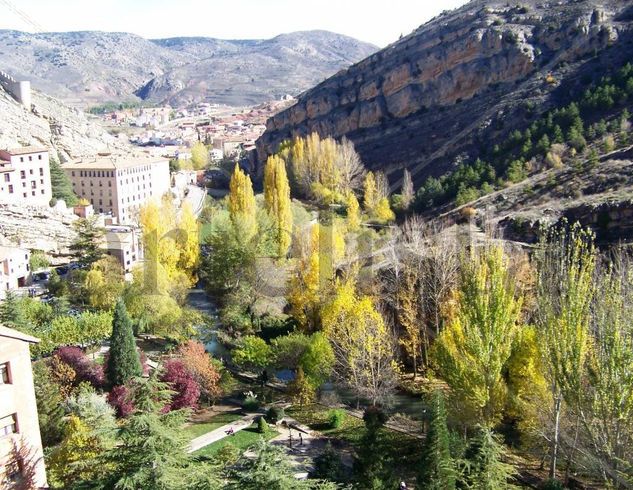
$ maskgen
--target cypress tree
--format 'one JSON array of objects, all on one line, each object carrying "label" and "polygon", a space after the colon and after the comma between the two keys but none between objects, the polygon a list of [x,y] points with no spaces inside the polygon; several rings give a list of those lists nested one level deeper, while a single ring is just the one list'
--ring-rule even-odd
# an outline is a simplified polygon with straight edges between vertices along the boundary
[{"label": "cypress tree", "polygon": [[65,201],[66,205],[73,206],[78,203],[78,199],[72,188],[72,185],[68,177],[62,169],[59,163],[56,159],[51,159],[49,163],[52,193],[52,197],[56,199],[60,199]]},{"label": "cypress tree", "polygon": [[121,299],[119,299],[114,310],[112,326],[112,334],[110,340],[110,347],[107,371],[108,380],[111,386],[118,386],[123,385],[131,378],[142,375],[142,369],[133,334],[132,323],[127,313],[125,305]]},{"label": "cypress tree", "polygon": [[450,453],[450,444],[446,418],[447,418],[443,395],[439,391],[434,394],[432,399],[430,423],[425,442],[422,460],[422,465],[419,482],[423,488],[431,490],[448,490],[455,489],[456,481],[455,465]]}]

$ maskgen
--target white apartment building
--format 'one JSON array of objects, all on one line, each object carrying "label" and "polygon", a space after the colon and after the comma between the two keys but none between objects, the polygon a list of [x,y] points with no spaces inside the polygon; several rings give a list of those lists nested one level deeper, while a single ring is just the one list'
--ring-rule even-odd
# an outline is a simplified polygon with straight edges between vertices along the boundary
[{"label": "white apartment building", "polygon": [[7,490],[26,488],[25,475],[30,475],[36,488],[47,488],[44,457],[39,426],[29,348],[29,344],[39,342],[38,339],[0,325],[0,488]]},{"label": "white apartment building", "polygon": [[0,300],[5,298],[7,291],[13,290],[22,287],[28,286],[31,282],[31,272],[29,262],[30,258],[30,254],[29,250],[23,249],[16,247],[0,246]]},{"label": "white apartment building", "polygon": [[52,196],[48,150],[44,148],[32,147],[24,147],[10,150],[0,150],[0,202],[38,206],[49,206]]},{"label": "white apartment building", "polygon": [[143,260],[142,235],[140,229],[128,226],[106,226],[105,241],[104,245],[107,250],[107,254],[116,258],[126,274],[131,272],[133,267]]},{"label": "white apartment building", "polygon": [[93,205],[95,212],[109,214],[116,218],[119,223],[136,223],[140,207],[153,197],[161,198],[170,188],[169,160],[162,158],[153,158],[147,155],[120,155],[100,154],[99,156],[67,163],[61,166],[72,183],[73,189],[78,196],[87,200]]}]

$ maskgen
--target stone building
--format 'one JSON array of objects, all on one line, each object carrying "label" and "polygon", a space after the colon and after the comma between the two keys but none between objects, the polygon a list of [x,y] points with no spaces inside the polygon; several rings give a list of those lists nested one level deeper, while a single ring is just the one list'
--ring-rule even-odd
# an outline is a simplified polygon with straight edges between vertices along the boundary
[{"label": "stone building", "polygon": [[72,183],[73,189],[80,198],[85,198],[93,205],[95,212],[109,214],[116,218],[119,223],[133,223],[137,221],[139,208],[153,197],[161,198],[170,188],[169,160],[162,158],[153,158],[146,155],[120,155],[100,154],[99,156],[66,163],[62,167]]},{"label": "stone building", "polygon": [[47,488],[43,451],[39,426],[29,348],[29,344],[39,342],[39,340],[12,329],[0,325],[0,488],[10,490],[14,488],[24,488],[24,477],[32,472],[32,477],[37,488]]},{"label": "stone building", "polygon": [[6,150],[0,150],[0,202],[18,204],[48,207],[52,197],[49,158],[48,150],[44,148],[32,147],[23,147],[18,149]]}]

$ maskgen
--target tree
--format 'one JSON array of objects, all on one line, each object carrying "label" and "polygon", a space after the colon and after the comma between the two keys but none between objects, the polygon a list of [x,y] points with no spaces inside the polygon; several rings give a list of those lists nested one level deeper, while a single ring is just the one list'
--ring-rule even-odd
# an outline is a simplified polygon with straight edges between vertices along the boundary
[{"label": "tree", "polygon": [[337,146],[337,152],[335,164],[340,181],[338,185],[341,193],[349,193],[359,189],[362,185],[365,169],[358,154],[355,149],[353,143],[344,136],[341,141]]},{"label": "tree", "polygon": [[42,361],[33,363],[33,371],[34,387],[37,405],[38,418],[41,436],[44,447],[50,447],[59,443],[63,436],[63,423],[64,411],[63,404],[64,400],[61,395],[60,390],[54,382],[50,374],[49,369],[46,363]]},{"label": "tree", "polygon": [[135,409],[131,393],[127,386],[114,386],[108,394],[107,399],[108,403],[115,409],[117,417],[121,418],[125,418],[131,415]]},{"label": "tree", "polygon": [[349,193],[347,199],[347,227],[349,231],[354,232],[359,230],[361,223],[360,207],[357,199],[354,193]]},{"label": "tree", "polygon": [[177,410],[183,408],[196,408],[200,395],[200,387],[191,372],[187,370],[183,362],[178,359],[171,359],[165,363],[164,371],[159,379],[166,384],[175,393],[166,408],[170,410]]},{"label": "tree", "polygon": [[215,400],[221,395],[222,391],[220,384],[221,378],[221,374],[214,363],[210,355],[206,352],[203,343],[190,340],[178,347],[178,354],[184,365],[194,376],[200,388],[201,395],[208,400]]},{"label": "tree", "polygon": [[389,397],[396,384],[396,376],[393,356],[395,349],[392,337],[381,315],[376,309],[373,301],[370,297],[357,295],[353,278],[337,285],[333,299],[324,308],[322,316],[323,331],[331,343],[335,357],[334,371],[337,377],[351,388],[358,396],[367,398],[373,406],[383,402]]},{"label": "tree", "polygon": [[96,463],[96,459],[103,450],[100,440],[77,415],[69,415],[66,425],[64,439],[51,453],[48,468],[48,476],[53,484],[66,488],[81,480],[93,480],[101,473],[102,468]]},{"label": "tree", "polygon": [[290,461],[285,450],[278,446],[274,446],[261,439],[253,449],[254,457],[242,456],[235,466],[228,471],[229,481],[225,488],[232,490],[259,490],[264,489],[287,490],[306,490],[310,489],[333,490],[338,486],[317,480],[299,480],[294,476],[295,470]]},{"label": "tree", "polygon": [[73,384],[78,387],[80,383],[87,383],[96,388],[100,388],[104,382],[104,376],[103,367],[96,363],[91,362],[80,348],[76,347],[61,347],[54,352],[53,356],[58,358],[59,360],[72,368],[75,374]]},{"label": "tree", "polygon": [[104,310],[109,310],[113,308],[117,300],[120,296],[124,287],[124,278],[123,271],[117,259],[111,256],[105,256],[92,264],[88,272],[85,277],[83,286],[86,292],[88,299],[88,304],[93,308]]},{"label": "tree", "polygon": [[451,395],[458,406],[462,420],[480,422],[490,427],[498,420],[505,401],[506,387],[503,374],[510,355],[514,339],[518,331],[522,300],[515,292],[514,282],[509,274],[507,257],[499,246],[490,246],[475,254],[463,265],[461,283],[456,298],[454,311],[449,313],[448,325],[441,333],[434,346],[434,360],[439,373],[451,388]]},{"label": "tree", "polygon": [[548,372],[554,404],[553,434],[550,439],[550,478],[555,478],[558,456],[560,419],[563,400],[574,409],[578,410],[583,390],[583,383],[586,370],[586,362],[589,350],[589,327],[591,299],[594,292],[592,278],[595,265],[595,256],[592,234],[576,224],[569,227],[564,223],[559,227],[552,227],[543,233],[536,256],[538,266],[537,291],[538,302],[537,323],[542,341],[543,360]]},{"label": "tree", "polygon": [[329,481],[336,482],[341,482],[344,478],[345,474],[340,452],[334,449],[329,441],[328,441],[322,453],[314,458],[314,468],[310,476],[312,478],[318,478]]},{"label": "tree", "polygon": [[260,416],[257,421],[257,432],[263,436],[264,436],[269,433],[270,430],[268,425],[264,417]]},{"label": "tree", "polygon": [[181,488],[189,488],[199,490],[207,489],[211,490],[222,488],[213,465],[196,463],[193,456],[187,453],[187,449],[189,441],[182,427],[187,415],[186,411],[179,410],[162,413],[163,407],[168,404],[172,394],[166,384],[157,380],[154,375],[147,379],[136,379],[133,384],[134,402],[137,411],[124,422],[119,431],[117,446],[107,451],[100,460],[99,475],[95,479],[83,481],[79,488],[86,489],[108,490],[115,488],[173,490]]},{"label": "tree", "polygon": [[132,378],[142,374],[141,365],[134,338],[131,321],[128,315],[123,301],[119,300],[115,307],[112,325],[112,334],[110,338],[110,348],[106,372],[108,380],[111,386],[118,386],[123,385]]},{"label": "tree", "polygon": [[366,175],[364,183],[364,199],[363,201],[365,210],[370,213],[374,210],[378,202],[379,198],[376,187],[376,181],[374,173],[370,171]]},{"label": "tree", "polygon": [[97,226],[97,216],[87,218],[79,218],[73,224],[73,228],[77,235],[69,247],[76,261],[84,267],[88,268],[94,263],[101,259],[105,253],[105,249],[102,246],[105,233],[104,229]]},{"label": "tree", "polygon": [[[419,297],[417,287],[417,277],[414,271],[410,268],[405,267],[402,276],[402,283],[397,293],[398,307],[398,318],[404,330],[403,335],[399,339],[399,343],[405,349],[407,356],[411,359],[413,366],[413,374],[415,378],[417,372],[418,362],[422,355],[423,349],[426,354],[426,344],[422,346],[422,326],[420,320],[420,316],[421,308],[419,304]],[[428,361],[425,356],[423,360]]]},{"label": "tree", "polygon": [[395,220],[395,215],[391,209],[388,198],[385,197],[380,198],[370,214],[375,220],[381,223],[385,223]]},{"label": "tree", "polygon": [[281,258],[286,256],[291,243],[293,223],[292,209],[290,195],[290,188],[286,172],[286,166],[284,160],[277,156],[270,156],[267,161],[264,172],[264,196],[265,208],[272,220],[274,229],[273,233],[275,242],[277,246],[277,256]]},{"label": "tree", "polygon": [[209,152],[207,148],[203,143],[198,141],[199,142],[195,142],[191,148],[191,162],[194,170],[202,170],[207,167],[209,160]]},{"label": "tree", "polygon": [[230,181],[228,200],[228,208],[233,226],[240,230],[239,234],[243,241],[249,241],[257,232],[257,208],[250,177],[236,164],[235,168]]},{"label": "tree", "polygon": [[291,306],[291,314],[297,321],[304,331],[309,332],[317,330],[320,323],[319,318],[319,313],[321,304],[320,271],[319,253],[315,251],[311,251],[308,256],[302,257],[299,260],[295,272],[290,279],[288,301]]},{"label": "tree", "polygon": [[298,403],[302,407],[311,403],[314,401],[316,394],[314,388],[306,377],[302,367],[298,367],[294,380],[288,386],[291,397],[294,403]]},{"label": "tree", "polygon": [[255,368],[263,368],[267,366],[272,359],[272,352],[270,347],[264,340],[259,337],[253,336],[244,336],[240,342],[239,346],[231,352],[233,361],[239,366]]},{"label": "tree", "polygon": [[53,199],[64,200],[67,206],[73,206],[77,204],[78,199],[72,188],[72,183],[61,167],[57,159],[51,158],[49,162],[52,194]]},{"label": "tree", "polygon": [[189,284],[193,286],[197,279],[195,275],[198,266],[200,250],[199,237],[199,229],[197,219],[189,202],[184,202],[180,214],[177,225],[178,231],[176,238],[176,243],[179,250],[177,268],[186,274],[189,280]]},{"label": "tree", "polygon": [[464,455],[465,467],[463,482],[466,488],[486,490],[509,489],[518,488],[508,482],[512,480],[516,474],[515,468],[511,465],[504,463],[505,450],[498,438],[490,429],[480,428],[477,434],[471,441]]},{"label": "tree", "polygon": [[434,490],[448,490],[455,489],[457,472],[450,451],[450,443],[447,425],[447,418],[443,394],[438,391],[432,395],[429,428],[427,432],[423,451],[420,476],[418,481],[425,489]]},{"label": "tree", "polygon": [[9,327],[21,330],[27,327],[28,323],[23,306],[20,299],[14,291],[10,290],[5,293],[5,299],[0,304],[0,323]]},{"label": "tree", "polygon": [[404,210],[408,210],[413,202],[415,196],[412,178],[411,179],[411,174],[408,169],[405,169],[403,173],[403,177],[401,193],[402,199],[402,205]]},{"label": "tree", "polygon": [[331,374],[335,361],[334,353],[331,345],[326,336],[321,332],[316,332],[310,336],[308,343],[299,360],[299,365],[303,370],[310,384],[316,388],[320,387],[323,383],[327,381]]}]

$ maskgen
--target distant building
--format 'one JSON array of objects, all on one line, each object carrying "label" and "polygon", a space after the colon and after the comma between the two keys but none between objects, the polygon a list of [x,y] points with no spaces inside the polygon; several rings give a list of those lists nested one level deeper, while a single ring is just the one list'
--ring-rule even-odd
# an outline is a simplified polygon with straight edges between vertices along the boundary
[{"label": "distant building", "polygon": [[29,348],[29,344],[40,342],[35,338],[0,325],[0,488],[9,490],[13,488],[22,488],[24,474],[28,468],[34,470],[34,482],[37,488],[42,488],[47,486],[42,444],[39,426]]},{"label": "distant building", "polygon": [[140,230],[134,227],[118,226],[106,226],[105,241],[105,247],[107,250],[107,254],[117,258],[125,273],[130,273],[134,266],[143,260],[142,235]]},{"label": "distant building", "polygon": [[121,223],[134,223],[137,219],[138,212],[141,206],[154,197],[160,198],[170,189],[169,161],[163,157],[154,158],[144,155],[122,155],[118,156],[108,155],[101,155],[91,159],[85,159],[64,164],[62,168],[72,182],[73,189],[79,197],[87,199],[93,206],[96,212],[103,213],[109,213]]},{"label": "distant building", "polygon": [[28,286],[31,282],[31,272],[29,263],[30,259],[30,254],[29,250],[15,247],[0,246],[0,299],[4,299],[7,291],[13,290],[22,287]]},{"label": "distant building", "polygon": [[0,202],[39,206],[49,206],[52,196],[48,150],[44,148],[32,147],[24,147],[10,150],[0,150]]}]

